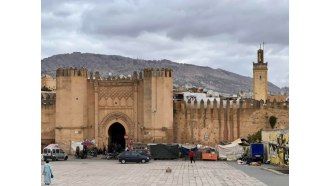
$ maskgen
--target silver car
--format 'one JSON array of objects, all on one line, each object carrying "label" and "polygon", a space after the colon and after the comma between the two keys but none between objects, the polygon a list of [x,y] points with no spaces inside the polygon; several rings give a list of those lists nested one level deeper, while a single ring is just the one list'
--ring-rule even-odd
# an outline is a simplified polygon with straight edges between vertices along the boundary
[{"label": "silver car", "polygon": [[43,149],[43,157],[44,161],[51,159],[51,160],[56,161],[61,159],[63,160],[67,160],[68,158],[68,156],[62,149],[58,148],[49,148],[47,147]]}]

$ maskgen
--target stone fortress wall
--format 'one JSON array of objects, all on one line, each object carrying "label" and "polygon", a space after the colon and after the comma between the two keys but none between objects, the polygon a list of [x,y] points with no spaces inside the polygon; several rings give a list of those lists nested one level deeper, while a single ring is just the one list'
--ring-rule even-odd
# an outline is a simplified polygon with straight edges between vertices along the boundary
[{"label": "stone fortress wall", "polygon": [[100,77],[98,72],[88,73],[87,69],[67,68],[58,68],[56,75],[56,92],[42,92],[41,103],[41,128],[42,144],[57,143],[67,152],[71,153],[70,144],[74,141],[82,141],[86,139],[95,139],[98,147],[103,147],[109,144],[111,127],[118,122],[125,130],[125,140],[131,139],[135,142],[148,143],[192,143],[213,146],[225,141],[229,142],[256,132],[261,129],[270,129],[268,118],[273,115],[278,118],[275,128],[280,129],[287,129],[289,125],[289,106],[288,102],[267,101],[267,103],[250,99],[235,101],[224,100],[216,102],[202,101],[198,103],[173,100],[173,78],[171,69],[146,69],[142,72],[134,72],[132,76],[128,77],[113,76],[109,77]]},{"label": "stone fortress wall", "polygon": [[251,99],[240,100],[240,101],[230,100],[213,101],[212,107],[209,99],[206,103],[202,100],[198,105],[196,100],[192,103],[184,101],[174,101],[174,142],[179,143],[194,143],[213,146],[222,142],[230,142],[240,137],[246,137],[250,134],[253,134],[261,129],[270,129],[269,118],[270,116],[274,116],[278,118],[274,129],[289,129],[289,102],[277,102],[275,100],[266,104],[262,101],[258,101]]}]

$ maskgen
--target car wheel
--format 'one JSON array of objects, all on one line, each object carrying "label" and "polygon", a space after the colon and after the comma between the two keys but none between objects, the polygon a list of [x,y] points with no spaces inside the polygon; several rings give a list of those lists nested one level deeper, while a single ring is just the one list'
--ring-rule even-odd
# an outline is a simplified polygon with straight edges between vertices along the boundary
[{"label": "car wheel", "polygon": [[63,159],[66,160],[68,159],[68,156],[67,156]]},{"label": "car wheel", "polygon": [[143,159],[142,160],[141,162],[144,163],[147,161]]},{"label": "car wheel", "polygon": [[125,164],[126,161],[124,159],[120,161],[122,162],[120,163]]}]

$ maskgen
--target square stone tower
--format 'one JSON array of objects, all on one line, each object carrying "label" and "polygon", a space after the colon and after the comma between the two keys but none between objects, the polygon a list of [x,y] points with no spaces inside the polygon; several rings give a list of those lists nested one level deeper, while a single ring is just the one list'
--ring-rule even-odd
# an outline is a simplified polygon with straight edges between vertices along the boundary
[{"label": "square stone tower", "polygon": [[145,138],[150,140],[151,142],[166,143],[171,143],[173,140],[173,86],[172,69],[144,69],[144,93],[143,97],[144,105],[144,125],[146,134]]},{"label": "square stone tower", "polygon": [[253,63],[253,99],[260,101],[261,100],[266,101],[268,96],[268,72],[267,63],[264,63],[264,58],[263,49],[259,48],[257,55],[258,53],[258,61],[257,63]]},{"label": "square stone tower", "polygon": [[82,68],[80,69],[74,68],[61,68],[57,69],[56,74],[56,110],[55,133],[55,143],[59,144],[66,152],[70,152],[71,141],[83,141],[86,137],[88,128],[87,127],[88,120],[87,115],[88,108],[87,101],[87,69]]}]

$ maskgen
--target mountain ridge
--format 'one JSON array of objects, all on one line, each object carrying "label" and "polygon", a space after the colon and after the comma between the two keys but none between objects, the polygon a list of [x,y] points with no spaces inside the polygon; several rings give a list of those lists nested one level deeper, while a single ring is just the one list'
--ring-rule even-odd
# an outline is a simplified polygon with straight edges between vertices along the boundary
[{"label": "mountain ridge", "polygon": [[[173,69],[173,82],[174,86],[190,86],[201,87],[223,93],[231,94],[235,94],[242,90],[246,92],[253,90],[253,79],[250,77],[244,76],[218,68],[216,69],[206,66],[199,66],[192,64],[174,62],[166,59],[158,60],[152,60],[134,59],[118,55],[110,55],[87,53],[74,52],[70,54],[58,54],[45,58],[41,60],[41,75],[47,74],[55,77],[56,69],[60,67],[84,67],[93,72],[99,71],[102,76],[108,76],[110,72],[112,76],[121,74],[126,75],[131,74],[135,71],[143,71],[144,68],[169,68]],[[268,82],[268,88],[270,92],[278,94],[283,90],[270,82]]]}]

